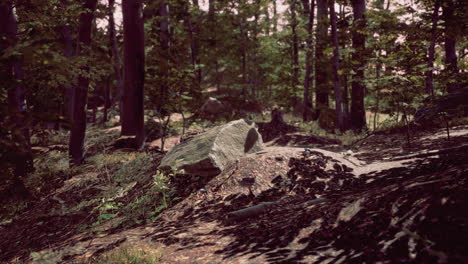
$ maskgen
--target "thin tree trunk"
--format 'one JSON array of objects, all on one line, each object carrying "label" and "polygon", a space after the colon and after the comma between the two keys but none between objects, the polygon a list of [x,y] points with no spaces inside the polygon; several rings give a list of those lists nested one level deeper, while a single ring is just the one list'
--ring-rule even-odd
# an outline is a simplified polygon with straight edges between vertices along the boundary
[{"label": "thin tree trunk", "polygon": [[354,130],[360,131],[366,127],[366,121],[364,101],[365,92],[364,79],[364,72],[365,60],[364,56],[365,50],[365,35],[362,33],[365,29],[365,24],[366,24],[364,15],[366,11],[365,0],[351,0],[354,16],[352,36],[352,46],[355,51],[352,56],[353,66],[353,70],[356,74],[354,75],[352,80],[351,109],[351,125]]},{"label": "thin tree trunk", "polygon": [[[343,110],[345,131],[346,129],[347,131],[350,127],[349,101],[348,96],[349,98],[348,85],[348,73],[344,73],[343,76],[343,84],[342,82],[343,88],[342,99],[343,105]],[[340,16],[341,20],[346,19],[345,12],[345,7],[347,6],[340,4]],[[343,50],[347,48],[346,43],[346,41],[342,41],[342,48]],[[342,34],[346,36],[346,31],[347,27],[342,28]]]},{"label": "thin tree trunk", "polygon": [[433,71],[435,55],[435,46],[437,34],[437,26],[439,18],[440,1],[436,0],[435,2],[434,11],[432,17],[431,40],[430,45],[428,51],[428,60],[427,65],[428,69],[425,74],[426,76],[425,80],[425,84],[426,92],[432,96],[434,96],[433,77]]},{"label": "thin tree trunk", "polygon": [[[71,58],[73,55],[73,48],[72,31],[71,26],[65,25],[58,28],[60,32],[64,46],[64,50],[63,50],[65,58]],[[73,92],[74,90],[71,83],[65,87],[64,92],[64,115],[70,124],[74,121],[72,119],[73,117],[73,103],[72,105]],[[67,1],[63,0],[61,2],[62,6],[67,6]]]},{"label": "thin tree trunk", "polygon": [[348,80],[348,74],[344,74],[343,79],[343,94],[342,98],[343,102],[343,111],[345,118],[345,129],[349,129],[350,127],[350,120],[349,115],[350,117],[349,108],[349,90],[348,85],[349,87]]},{"label": "thin tree trunk", "polygon": [[108,110],[111,104],[110,97],[110,86],[111,80],[110,75],[106,80],[106,84],[104,90],[104,101],[103,116],[102,123],[103,123],[107,122],[108,118]]},{"label": "thin tree trunk", "polygon": [[278,22],[277,9],[277,5],[276,0],[273,0],[273,31],[274,35],[276,35],[278,31]]},{"label": "thin tree trunk", "polygon": [[443,6],[443,15],[445,23],[445,51],[446,55],[445,62],[447,65],[447,70],[449,74],[449,79],[447,83],[447,92],[451,93],[457,90],[459,85],[458,80],[458,73],[459,71],[457,63],[456,46],[456,41],[457,33],[456,26],[457,20],[454,13],[455,11],[455,7],[454,0],[446,0]]},{"label": "thin tree trunk", "polygon": [[209,50],[212,52],[211,55],[214,60],[215,73],[214,80],[217,90],[218,91],[220,90],[219,71],[218,51],[217,46],[217,36],[216,31],[217,33],[216,24],[216,11],[215,0],[209,0],[208,3],[208,27],[210,31],[208,43],[209,45]]},{"label": "thin tree trunk", "polygon": [[333,71],[334,81],[335,103],[335,108],[337,120],[338,127],[342,133],[345,130],[344,117],[342,109],[342,94],[340,78],[339,73],[340,68],[339,65],[339,47],[337,30],[336,19],[337,21],[334,4],[334,0],[329,0],[330,20],[332,31],[331,33],[334,47],[333,56]]},{"label": "thin tree trunk", "polygon": [[109,34],[109,43],[112,48],[113,64],[116,82],[116,87],[117,93],[116,100],[119,106],[119,110],[122,111],[122,97],[123,93],[122,88],[122,78],[121,69],[120,56],[118,44],[116,36],[115,28],[114,11],[114,6],[115,0],[109,0],[109,8],[108,12],[109,20],[108,30]]},{"label": "thin tree trunk", "polygon": [[[86,110],[89,81],[88,77],[84,75],[80,75],[78,79],[78,86],[74,88],[73,105],[73,120],[69,144],[70,165],[80,165],[84,159],[84,143],[86,127]],[[97,0],[85,0],[83,4],[83,8],[91,11],[80,15],[79,31],[78,36],[77,55],[85,55],[82,50],[90,46],[91,42],[92,21],[94,16]],[[83,72],[88,72],[90,67],[84,66],[82,69]]]},{"label": "thin tree trunk", "polygon": [[265,20],[267,25],[265,29],[265,33],[268,38],[270,36],[271,26],[271,20],[269,10],[270,5],[270,1],[268,1],[268,3],[265,8],[264,10]]},{"label": "thin tree trunk", "polygon": [[309,5],[309,0],[302,0],[303,4],[304,11],[304,15],[308,18],[308,22],[306,24],[307,37],[306,40],[306,61],[305,68],[304,85],[303,104],[304,106],[302,115],[304,123],[309,120],[309,110],[312,106],[310,95],[311,81],[312,66],[313,48],[313,28],[314,18],[315,0],[311,0],[311,2]]},{"label": "thin tree trunk", "polygon": [[195,72],[195,76],[193,80],[193,88],[192,92],[193,92],[198,96],[201,92],[201,87],[202,75],[201,69],[198,65],[200,64],[199,54],[199,24],[198,19],[199,21],[198,15],[199,7],[198,0],[193,0],[193,4],[194,8],[197,12],[197,16],[195,18],[195,22],[193,22],[192,15],[189,7],[187,17],[187,21],[190,39],[191,59],[191,63],[193,68]]},{"label": "thin tree trunk", "polygon": [[144,34],[142,12],[143,4],[143,0],[123,0],[122,3],[124,30],[124,66],[123,99],[122,136],[136,136],[136,145],[138,149],[143,145],[144,139],[144,109],[143,105],[144,101],[143,95],[145,74]]},{"label": "thin tree trunk", "polygon": [[160,59],[160,68],[159,72],[161,81],[160,85],[159,98],[158,112],[164,115],[166,111],[166,105],[169,99],[168,97],[169,89],[170,60],[171,55],[170,46],[171,46],[170,39],[170,29],[169,12],[169,8],[168,4],[165,0],[161,0],[159,6],[159,40],[161,48]]},{"label": "thin tree trunk", "polygon": [[297,102],[297,88],[299,81],[299,50],[298,45],[299,47],[299,42],[297,32],[297,27],[298,23],[296,15],[296,0],[291,0],[291,5],[290,3],[291,11],[291,25],[293,41],[293,55],[292,53],[293,59],[292,63],[293,69],[292,82],[293,102],[293,106],[294,108]]},{"label": "thin tree trunk", "polygon": [[244,99],[248,96],[247,93],[247,48],[246,50],[247,42],[247,32],[245,32],[245,28],[244,28],[246,21],[243,15],[244,14],[239,14],[240,16],[240,20],[239,27],[241,38],[241,51],[242,63],[241,67],[242,75],[242,95]]},{"label": "thin tree trunk", "polygon": [[315,120],[319,117],[320,113],[320,109],[327,108],[329,105],[329,76],[327,66],[329,63],[328,59],[325,57],[324,50],[326,49],[328,41],[328,13],[327,0],[317,0],[317,19],[316,38],[315,61],[315,71],[316,91],[315,89],[316,97],[316,109]]},{"label": "thin tree trunk", "polygon": [[258,22],[260,10],[260,2],[259,0],[255,0],[254,3],[255,7],[254,14],[253,35],[252,37],[254,46],[252,52],[252,65],[253,63],[252,72],[252,87],[251,85],[252,93],[252,98],[256,98],[258,90],[258,69],[257,52],[258,42],[257,44],[258,26]]}]

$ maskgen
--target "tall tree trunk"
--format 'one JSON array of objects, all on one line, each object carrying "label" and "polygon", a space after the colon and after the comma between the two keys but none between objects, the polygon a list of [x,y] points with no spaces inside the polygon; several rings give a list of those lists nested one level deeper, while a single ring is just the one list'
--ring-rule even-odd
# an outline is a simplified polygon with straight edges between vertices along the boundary
[{"label": "tall tree trunk", "polygon": [[[71,58],[73,55],[73,47],[72,30],[69,25],[61,25],[58,29],[61,36],[64,47],[63,53],[66,58]],[[67,120],[70,124],[74,121],[72,119],[73,117],[73,103],[72,105],[73,92],[74,90],[71,83],[65,87],[63,92],[64,98],[64,109],[63,113]],[[61,6],[66,7],[68,3],[64,0],[61,0]]]},{"label": "tall tree trunk", "polygon": [[[343,89],[342,97],[343,107],[343,111],[345,127],[345,130],[348,130],[350,127],[350,120],[349,105],[348,78],[348,74],[346,71],[343,75],[343,83],[342,81]],[[340,4],[340,17],[341,21],[346,19],[345,10],[346,6]],[[346,35],[346,31],[348,27],[346,24],[341,30],[343,35]],[[347,46],[346,40],[342,42],[342,48],[344,51],[347,47]],[[349,58],[346,59],[349,61]]]},{"label": "tall tree trunk", "polygon": [[316,91],[315,89],[316,97],[316,109],[315,120],[319,117],[320,113],[320,109],[325,108],[329,106],[329,76],[328,69],[329,61],[324,54],[324,50],[326,49],[328,41],[328,11],[327,0],[317,0],[317,18],[316,39],[315,62],[315,71]]},{"label": "tall tree trunk", "polygon": [[160,114],[166,114],[167,109],[166,109],[165,105],[168,101],[169,89],[170,60],[171,54],[170,45],[171,47],[170,38],[170,27],[169,12],[169,8],[168,4],[166,0],[161,0],[159,4],[159,40],[161,49],[160,58],[159,70],[160,78],[160,87],[158,104],[157,109]]},{"label": "tall tree trunk", "polygon": [[258,80],[259,76],[258,67],[257,55],[258,41],[258,24],[260,9],[260,0],[255,0],[254,3],[255,8],[254,13],[253,35],[252,38],[253,42],[252,57],[252,70],[251,93],[253,98],[256,98],[258,90]]},{"label": "tall tree trunk", "polygon": [[312,106],[310,95],[311,79],[312,68],[313,44],[313,28],[314,18],[315,0],[311,0],[311,2],[309,5],[309,0],[302,0],[303,3],[304,15],[308,20],[305,27],[307,32],[306,45],[306,57],[305,68],[304,85],[303,104],[304,106],[302,115],[304,123],[309,120],[309,110]]},{"label": "tall tree trunk", "polygon": [[192,13],[189,8],[187,16],[187,21],[190,39],[191,59],[191,63],[193,68],[195,72],[195,76],[193,80],[193,87],[192,92],[197,95],[197,98],[201,93],[201,88],[202,74],[201,69],[199,66],[200,62],[199,53],[200,44],[199,37],[200,28],[199,23],[199,14],[198,16],[199,9],[199,5],[198,0],[193,0],[193,8],[196,12],[197,15],[193,18]]},{"label": "tall tree trunk", "polygon": [[114,6],[115,0],[109,0],[108,12],[109,20],[108,30],[109,34],[109,46],[112,47],[111,52],[113,59],[114,59],[113,64],[114,71],[116,83],[116,87],[117,93],[116,100],[119,106],[119,110],[122,111],[122,93],[123,95],[122,86],[121,65],[120,60],[120,56],[118,44],[116,36],[115,26],[114,13]]},{"label": "tall tree trunk", "polygon": [[292,103],[294,108],[297,102],[297,88],[299,81],[299,47],[299,43],[297,31],[297,27],[298,23],[296,15],[296,0],[291,0],[290,9],[291,7],[291,25],[293,41],[293,54],[292,52],[293,59],[292,63],[293,69],[292,82],[293,101]]},{"label": "tall tree trunk", "polygon": [[267,25],[265,29],[265,33],[268,38],[270,36],[271,26],[271,20],[269,10],[270,5],[270,1],[268,1],[268,2],[264,9],[265,21]]},{"label": "tall tree trunk", "polygon": [[144,88],[145,70],[144,35],[143,20],[142,16],[143,0],[123,0],[122,3],[124,31],[124,67],[123,98],[122,135],[127,136],[136,136],[137,149],[142,146],[144,139],[144,96],[143,92]]},{"label": "tall tree trunk", "polygon": [[344,117],[342,109],[342,94],[340,78],[339,71],[340,70],[339,63],[339,45],[338,40],[336,16],[335,9],[334,5],[335,5],[334,0],[329,0],[330,17],[330,21],[332,30],[331,35],[332,33],[332,39],[334,47],[333,56],[333,64],[332,62],[333,68],[334,83],[335,103],[335,108],[337,120],[338,127],[342,133],[345,129]]},{"label": "tall tree trunk", "polygon": [[273,2],[273,32],[276,36],[276,34],[278,31],[278,22],[277,9],[277,5],[276,0],[271,1]]},{"label": "tall tree trunk", "polygon": [[219,92],[220,87],[219,72],[219,64],[218,57],[217,40],[216,15],[216,4],[215,6],[216,1],[214,0],[209,0],[208,3],[208,27],[211,33],[209,36],[208,44],[212,59],[214,59],[214,64],[215,72],[214,81],[217,89]]},{"label": "tall tree trunk", "polygon": [[[241,40],[241,54],[242,62],[241,66],[242,76],[242,96],[246,99],[248,95],[247,92],[247,87],[248,83],[247,78],[247,46],[248,34],[245,27],[246,21],[244,14],[241,13],[243,12],[239,12],[240,19],[239,24],[239,29]],[[242,0],[241,5],[245,4],[244,0]]]},{"label": "tall tree trunk", "polygon": [[[86,127],[86,113],[87,97],[89,82],[87,75],[80,75],[78,79],[78,86],[74,88],[73,105],[73,120],[69,144],[70,165],[80,165],[84,159],[84,143]],[[90,11],[80,15],[77,50],[77,55],[84,55],[83,50],[91,45],[91,37],[92,23],[96,6],[97,0],[85,0],[83,4],[83,8]],[[83,72],[88,72],[90,67],[84,66],[82,69]]]},{"label": "tall tree trunk", "polygon": [[107,77],[105,86],[104,91],[104,103],[103,114],[102,123],[103,123],[107,122],[108,118],[108,109],[109,109],[111,105],[110,96],[110,92],[111,76]]},{"label": "tall tree trunk", "polygon": [[353,70],[356,74],[353,76],[351,86],[352,86],[351,101],[351,125],[354,130],[360,131],[366,127],[366,121],[364,101],[365,91],[364,81],[365,51],[365,36],[363,33],[366,24],[364,15],[366,10],[365,0],[351,0],[354,16],[352,36],[352,46],[355,51],[352,56]]},{"label": "tall tree trunk", "polygon": [[447,90],[450,94],[455,91],[459,88],[458,77],[458,72],[459,70],[457,65],[456,44],[457,31],[456,29],[458,21],[455,17],[455,5],[454,0],[446,0],[443,5],[443,15],[445,23],[445,51],[446,55],[445,62],[447,65],[447,70],[449,74],[449,79],[447,83]]},{"label": "tall tree trunk", "polygon": [[[33,164],[33,159],[31,154],[30,137],[28,125],[26,121],[26,111],[25,88],[22,83],[24,76],[22,68],[22,64],[19,56],[14,56],[8,59],[4,68],[0,70],[5,77],[12,82],[12,86],[8,90],[7,97],[11,129],[12,141],[19,145],[20,149],[15,158],[13,158],[14,168],[13,190],[20,196],[25,198],[30,195],[21,178],[27,175],[28,170],[32,168]],[[5,3],[0,3],[0,50],[4,50],[12,47],[17,43],[18,25],[11,0]]]},{"label": "tall tree trunk", "polygon": [[428,69],[425,73],[426,77],[425,80],[425,84],[426,92],[431,95],[434,96],[433,78],[433,71],[435,55],[435,46],[437,34],[437,27],[439,16],[440,2],[441,1],[437,0],[435,2],[434,11],[432,17],[431,40],[430,45],[428,51],[428,60],[427,65]]}]

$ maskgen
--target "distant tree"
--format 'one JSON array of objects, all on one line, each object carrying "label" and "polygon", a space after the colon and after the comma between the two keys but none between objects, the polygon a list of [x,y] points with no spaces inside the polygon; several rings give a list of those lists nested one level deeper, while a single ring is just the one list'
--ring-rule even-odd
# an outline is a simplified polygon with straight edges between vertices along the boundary
[{"label": "distant tree", "polygon": [[297,87],[299,83],[299,72],[300,68],[299,63],[299,40],[297,31],[298,21],[296,12],[297,6],[296,0],[290,0],[291,23],[292,39],[292,44],[293,50],[292,55],[293,59],[292,61],[293,65],[292,66],[293,70],[292,75],[292,89],[293,107],[295,106],[297,97],[296,93]]},{"label": "distant tree", "polygon": [[455,13],[455,0],[445,0],[442,6],[444,23],[445,25],[444,31],[445,35],[445,62],[447,66],[448,75],[449,75],[447,82],[447,91],[450,93],[456,91],[458,87],[458,73],[459,71],[457,63],[456,45],[457,39],[458,25],[457,25],[460,21],[456,18]]},{"label": "distant tree", "polygon": [[366,7],[365,0],[351,0],[354,17],[352,35],[352,45],[354,52],[352,56],[353,70],[355,73],[352,79],[351,108],[350,119],[351,117],[351,127],[355,130],[363,130],[366,126],[366,120],[364,100],[365,94],[364,77],[365,55],[365,36],[364,32],[366,23],[365,18]]},{"label": "distant tree", "polygon": [[428,69],[425,73],[426,77],[425,82],[425,88],[427,93],[433,96],[434,95],[433,76],[433,71],[435,55],[435,48],[437,33],[437,26],[439,18],[440,2],[439,0],[435,0],[433,12],[432,17],[432,22],[431,33],[430,44],[428,49],[428,53],[427,64]]},{"label": "distant tree", "polygon": [[309,0],[302,0],[303,4],[304,15],[307,20],[306,25],[306,30],[307,34],[306,41],[306,49],[305,68],[304,85],[303,104],[304,106],[302,115],[304,123],[310,119],[309,114],[309,109],[312,105],[310,96],[310,92],[312,80],[311,81],[312,68],[313,46],[313,30],[314,18],[315,0],[311,0],[309,5]]},{"label": "distant tree", "polygon": [[326,58],[328,57],[325,53],[325,51],[329,42],[328,31],[328,9],[327,0],[317,0],[317,16],[316,39],[315,59],[315,63],[316,101],[316,111],[315,118],[318,118],[320,114],[320,109],[327,108],[329,105],[329,88],[330,83],[329,76],[329,60]]},{"label": "distant tree", "polygon": [[[64,46],[63,50],[63,54],[66,58],[70,59],[73,55],[73,36],[72,32],[73,32],[72,28],[70,24],[66,24],[64,25],[59,25],[58,29],[62,38],[63,46]],[[73,106],[72,102],[73,94],[73,89],[72,84],[67,84],[64,90],[64,114],[70,124],[73,120]],[[68,4],[66,0],[61,0],[60,3],[65,9]]]},{"label": "distant tree", "polygon": [[168,103],[170,87],[169,82],[170,69],[171,49],[171,40],[170,36],[171,32],[170,22],[169,3],[165,0],[160,0],[159,5],[158,13],[159,19],[159,36],[160,54],[159,65],[160,89],[159,94],[160,94],[158,110],[159,113],[164,114],[167,110],[165,106]]},{"label": "distant tree", "polygon": [[116,103],[119,105],[119,110],[122,111],[122,93],[123,95],[122,86],[121,65],[120,58],[120,54],[116,35],[115,24],[114,13],[115,9],[114,8],[115,0],[109,0],[108,5],[108,16],[109,22],[108,27],[109,43],[109,47],[111,47],[110,52],[114,60],[113,63],[115,77],[116,83],[117,96],[115,98]]},{"label": "distant tree", "polygon": [[[73,119],[71,132],[69,142],[69,152],[71,165],[80,165],[84,159],[84,143],[87,118],[86,111],[87,99],[88,95],[89,77],[85,74],[81,74],[78,79],[78,86],[74,88],[72,101],[73,105]],[[77,48],[77,55],[87,55],[85,53],[90,46],[91,42],[91,34],[94,15],[94,12],[96,8],[97,0],[83,0],[83,6],[84,12],[80,15]],[[89,71],[89,66],[85,66],[80,70],[85,73]]]},{"label": "distant tree", "polygon": [[123,0],[122,3],[124,31],[124,74],[123,91],[122,114],[122,136],[136,136],[136,141],[138,148],[144,143],[144,96],[145,64],[144,41],[144,32],[142,12],[143,0]]},{"label": "distant tree", "polygon": [[343,108],[342,91],[340,77],[339,73],[340,69],[339,62],[340,55],[339,50],[338,36],[337,29],[337,21],[335,10],[335,0],[329,0],[330,18],[332,40],[334,47],[332,64],[333,66],[334,86],[335,100],[335,104],[336,114],[338,127],[342,133],[345,129],[345,119]]},{"label": "distant tree", "polygon": [[187,14],[185,19],[187,24],[190,40],[190,50],[191,52],[190,57],[190,61],[192,65],[195,75],[192,86],[192,92],[198,95],[201,93],[202,71],[200,65],[200,58],[199,54],[200,48],[200,22],[199,24],[200,17],[199,13],[200,9],[198,0],[193,0],[193,4],[191,9],[189,4],[186,5],[187,11],[186,9]]}]

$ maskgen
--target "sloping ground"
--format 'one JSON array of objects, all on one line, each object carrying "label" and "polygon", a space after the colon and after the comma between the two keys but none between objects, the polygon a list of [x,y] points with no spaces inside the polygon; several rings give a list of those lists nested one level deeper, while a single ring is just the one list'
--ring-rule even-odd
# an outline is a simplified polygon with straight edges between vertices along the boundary
[{"label": "sloping ground", "polygon": [[[438,149],[468,142],[466,130],[459,129],[449,143],[444,137],[428,139],[426,133],[414,138],[414,148],[393,150],[405,140],[402,135],[376,135],[363,142],[357,155],[313,149],[305,153],[303,148],[269,147],[266,151],[246,156],[233,163],[220,175],[201,187],[188,185],[187,197],[171,208],[162,213],[161,218],[150,224],[126,230],[116,229],[110,224],[101,228],[100,232],[91,234],[66,232],[68,223],[65,218],[52,222],[47,220],[40,224],[40,219],[35,219],[39,229],[28,235],[27,225],[11,224],[19,234],[0,244],[3,261],[19,254],[18,248],[40,251],[47,242],[51,247],[36,253],[36,259],[67,263],[81,263],[112,248],[133,245],[159,249],[162,253],[161,263],[422,263],[467,263],[468,215],[467,207],[468,153],[456,152],[420,159],[380,162],[382,158],[401,156],[428,149]],[[265,202],[273,202],[262,212],[251,217],[227,218],[228,213]],[[189,180],[180,175],[175,187],[184,188]],[[42,234],[41,238],[36,240],[33,234]],[[82,220],[88,216],[83,215],[75,219]],[[48,209],[37,209],[38,214]]]}]

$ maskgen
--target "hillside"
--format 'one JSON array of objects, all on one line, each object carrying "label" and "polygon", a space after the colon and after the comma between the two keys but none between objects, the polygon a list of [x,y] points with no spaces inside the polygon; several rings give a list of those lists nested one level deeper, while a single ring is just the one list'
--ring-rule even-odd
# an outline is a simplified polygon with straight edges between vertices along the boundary
[{"label": "hillside", "polygon": [[[442,129],[413,133],[411,149],[404,148],[405,135],[394,131],[376,133],[346,148],[340,145],[316,145],[307,150],[302,147],[270,145],[263,151],[243,157],[216,177],[205,178],[179,174],[163,175],[155,171],[164,154],[155,150],[132,152],[112,148],[111,140],[117,136],[115,130],[92,127],[89,133],[96,136],[96,141],[91,140],[89,164],[76,168],[68,169],[59,168],[64,154],[56,142],[37,150],[48,163],[48,190],[41,190],[41,198],[13,219],[0,224],[1,240],[0,245],[1,261],[11,263],[296,263],[466,263],[466,202],[468,167],[468,152],[462,148],[468,141],[468,126],[452,127],[450,142]],[[252,207],[261,209],[250,214],[232,214],[238,210]],[[243,181],[246,177],[255,179],[250,189]],[[449,149],[437,155],[432,152]],[[131,258],[135,262],[123,262]]]}]

